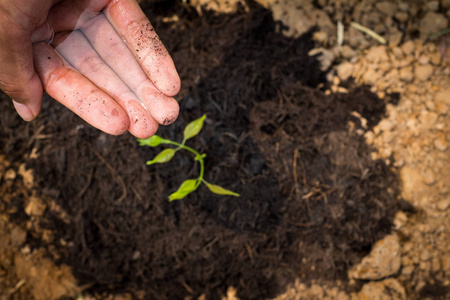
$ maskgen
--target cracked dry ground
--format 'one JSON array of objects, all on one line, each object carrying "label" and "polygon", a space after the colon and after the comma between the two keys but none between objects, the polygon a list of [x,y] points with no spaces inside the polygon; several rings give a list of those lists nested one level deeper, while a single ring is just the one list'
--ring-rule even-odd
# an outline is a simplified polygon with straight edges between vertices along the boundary
[{"label": "cracked dry ground", "polygon": [[[168,204],[165,197],[185,178],[195,176],[196,169],[189,157],[180,156],[169,168],[147,168],[144,163],[158,150],[138,149],[132,136],[111,137],[94,130],[52,100],[45,98],[43,114],[29,125],[17,118],[5,94],[0,96],[0,299],[446,299],[450,298],[450,116],[450,65],[449,36],[430,41],[429,35],[449,26],[450,1],[273,1],[245,2],[236,0],[179,2],[175,1],[142,1],[144,7],[174,58],[184,85],[178,98],[182,111],[179,121],[159,133],[177,140],[187,122],[207,112],[208,117],[204,130],[190,145],[207,153],[207,177],[242,194],[240,199],[213,197],[204,189],[182,201]],[[388,40],[385,46],[349,26],[352,21],[372,29]],[[337,21],[344,25],[343,45],[337,45]]]}]

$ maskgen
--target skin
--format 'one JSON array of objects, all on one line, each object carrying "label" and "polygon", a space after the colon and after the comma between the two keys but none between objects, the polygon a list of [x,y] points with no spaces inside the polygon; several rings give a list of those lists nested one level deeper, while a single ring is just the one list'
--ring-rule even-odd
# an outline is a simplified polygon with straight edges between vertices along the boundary
[{"label": "skin", "polygon": [[12,98],[16,110],[24,120],[31,121],[37,116],[41,108],[43,90],[93,126],[110,134],[117,135],[127,131],[140,138],[147,138],[155,133],[159,124],[168,125],[178,117],[179,107],[173,96],[180,90],[180,80],[172,60],[150,23],[135,0],[0,0],[0,88]]}]

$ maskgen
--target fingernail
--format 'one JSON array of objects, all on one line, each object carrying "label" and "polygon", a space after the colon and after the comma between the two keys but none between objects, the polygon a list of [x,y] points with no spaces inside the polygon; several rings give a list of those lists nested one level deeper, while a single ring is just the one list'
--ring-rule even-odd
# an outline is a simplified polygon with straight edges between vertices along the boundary
[{"label": "fingernail", "polygon": [[31,40],[33,44],[34,43],[46,42],[50,45],[53,41],[54,37],[54,31],[53,29],[47,21],[43,24],[35,29],[31,36]]},{"label": "fingernail", "polygon": [[16,100],[12,100],[13,102],[13,104],[17,112],[22,119],[28,122],[29,121],[33,120],[35,117],[29,108],[25,105],[15,101]]}]

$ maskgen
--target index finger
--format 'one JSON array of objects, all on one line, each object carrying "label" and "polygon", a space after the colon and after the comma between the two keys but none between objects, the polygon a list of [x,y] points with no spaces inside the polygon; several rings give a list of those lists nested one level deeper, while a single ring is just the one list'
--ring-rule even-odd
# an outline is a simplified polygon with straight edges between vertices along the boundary
[{"label": "index finger", "polygon": [[144,70],[156,87],[163,93],[169,96],[174,96],[180,91],[180,80],[172,59],[149,21],[135,0],[116,0],[109,2],[104,11],[106,16],[117,32],[125,41]]}]

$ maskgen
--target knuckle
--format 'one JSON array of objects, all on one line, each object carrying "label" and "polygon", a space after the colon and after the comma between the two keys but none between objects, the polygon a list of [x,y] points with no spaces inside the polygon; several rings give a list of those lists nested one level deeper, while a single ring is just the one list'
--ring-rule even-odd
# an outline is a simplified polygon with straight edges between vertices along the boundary
[{"label": "knuckle", "polygon": [[91,72],[96,73],[102,70],[105,66],[103,62],[98,56],[94,55],[87,55],[81,59],[79,66],[80,70],[84,73]]},{"label": "knuckle", "polygon": [[45,89],[47,90],[51,90],[60,80],[66,76],[66,74],[71,70],[68,68],[64,67],[60,67],[50,71],[47,75],[46,73],[46,77],[44,81]]}]

